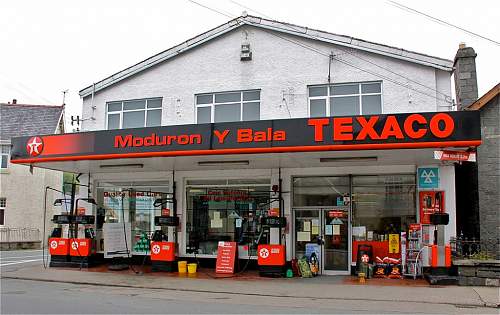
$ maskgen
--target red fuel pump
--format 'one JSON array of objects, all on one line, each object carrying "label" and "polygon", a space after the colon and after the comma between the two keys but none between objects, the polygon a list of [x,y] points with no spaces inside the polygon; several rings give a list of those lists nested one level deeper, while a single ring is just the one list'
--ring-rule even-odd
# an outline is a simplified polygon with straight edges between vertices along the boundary
[{"label": "red fuel pump", "polygon": [[282,276],[285,274],[286,260],[286,246],[282,242],[283,230],[286,226],[286,217],[283,216],[283,205],[282,188],[281,169],[279,169],[279,185],[275,185],[272,187],[273,193],[278,195],[277,198],[271,198],[270,203],[277,201],[280,207],[269,210],[268,216],[261,218],[261,223],[263,230],[268,230],[267,239],[264,244],[260,244],[257,249],[259,274],[262,276],[272,276],[277,275]]},{"label": "red fuel pump", "polygon": [[[57,225],[53,230],[48,240],[50,259],[49,267],[87,267],[95,262],[96,247],[94,230],[95,216],[91,215],[85,215],[84,211],[77,211],[79,202],[83,201],[97,206],[96,201],[90,197],[90,186],[77,183],[79,175],[74,178],[73,182],[64,184],[71,184],[71,193],[70,198],[61,198],[54,201],[54,206],[59,206],[65,204],[71,205],[68,213],[53,216],[52,222]],[[76,186],[84,186],[88,188],[88,194],[87,198],[76,198]],[[79,234],[79,226],[84,226],[83,235]],[[60,191],[46,186],[46,195],[48,190]],[[65,196],[65,192],[60,192]]]},{"label": "red fuel pump", "polygon": [[152,271],[162,271],[171,272],[176,271],[176,245],[174,233],[171,230],[176,228],[180,222],[177,216],[155,216],[155,226],[160,227],[166,227],[168,231],[167,234],[162,230],[156,230],[152,236],[151,249],[151,255]]},{"label": "red fuel pump", "polygon": [[[54,228],[50,238],[48,239],[49,249],[49,253],[51,257],[49,266],[54,267],[76,267],[87,266],[92,263],[92,257],[95,253],[95,235],[92,228],[88,225],[93,225],[95,221],[95,217],[90,215],[81,215],[77,216],[71,215],[54,215],[52,221],[59,226]],[[83,238],[73,237],[68,236],[77,234],[71,233],[71,226],[76,226],[79,224],[85,225],[87,226],[84,231],[85,234]],[[68,225],[68,229],[63,237],[63,225]]]},{"label": "red fuel pump", "polygon": [[[172,272],[177,271],[176,256],[176,250],[177,246],[176,239],[177,226],[179,225],[179,219],[177,216],[176,207],[175,190],[176,186],[174,181],[173,188],[173,192],[168,194],[166,198],[155,200],[154,205],[155,207],[162,206],[162,212],[160,216],[155,216],[155,226],[160,228],[153,233],[152,238],[150,255],[152,267],[152,271],[161,271]],[[170,203],[173,207],[173,213],[170,213],[170,209],[163,207]]]},{"label": "red fuel pump", "polygon": [[258,259],[259,273],[261,276],[272,275],[283,275],[285,271],[286,259],[286,249],[284,244],[280,244],[279,240],[273,239],[272,235],[278,235],[279,239],[281,239],[281,229],[286,226],[286,217],[262,217],[261,222],[262,226],[269,229],[269,239],[267,240],[267,244],[260,244],[257,249]]}]

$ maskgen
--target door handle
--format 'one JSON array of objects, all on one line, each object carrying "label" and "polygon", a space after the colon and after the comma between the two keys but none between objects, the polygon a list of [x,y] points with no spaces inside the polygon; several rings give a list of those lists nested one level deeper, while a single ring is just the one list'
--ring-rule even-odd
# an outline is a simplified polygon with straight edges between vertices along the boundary
[{"label": "door handle", "polygon": [[318,237],[317,242],[318,245],[324,245],[324,239],[322,237]]}]

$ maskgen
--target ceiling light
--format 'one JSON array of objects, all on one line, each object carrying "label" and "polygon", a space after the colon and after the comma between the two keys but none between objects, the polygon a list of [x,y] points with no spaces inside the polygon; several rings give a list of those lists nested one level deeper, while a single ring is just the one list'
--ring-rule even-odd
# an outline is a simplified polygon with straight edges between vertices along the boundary
[{"label": "ceiling light", "polygon": [[123,168],[142,168],[145,166],[142,164],[117,164],[113,165],[100,165],[100,168],[105,169]]},{"label": "ceiling light", "polygon": [[322,163],[335,162],[359,162],[372,161],[376,161],[379,159],[375,156],[371,157],[342,157],[324,158],[320,158],[320,162]]},{"label": "ceiling light", "polygon": [[230,165],[249,165],[249,161],[247,160],[242,160],[240,161],[199,161],[198,164],[200,166],[211,166]]}]

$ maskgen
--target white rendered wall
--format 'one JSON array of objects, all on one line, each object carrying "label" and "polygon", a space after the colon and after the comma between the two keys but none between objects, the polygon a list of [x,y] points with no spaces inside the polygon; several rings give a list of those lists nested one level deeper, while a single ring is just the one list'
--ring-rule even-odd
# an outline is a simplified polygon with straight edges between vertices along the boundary
[{"label": "white rendered wall", "polygon": [[[163,97],[163,110],[162,125],[190,124],[195,122],[195,94],[250,89],[261,89],[261,119],[290,118],[289,110],[292,118],[308,116],[307,85],[327,84],[329,58],[263,31],[254,27],[244,26],[231,32],[96,93],[93,99],[88,95],[83,101],[83,119],[94,117],[96,120],[87,120],[83,122],[82,131],[105,129],[105,103],[111,101],[157,97]],[[410,84],[412,89],[398,85],[372,74],[359,70],[335,60],[332,62],[331,83],[341,83],[371,81],[383,81],[383,113],[389,113],[435,111],[448,110],[444,101],[438,101],[433,96],[445,98],[431,89],[437,89],[445,95],[451,95],[451,86],[450,73],[432,68],[379,55],[353,50],[354,54],[408,78],[398,76],[345,52],[346,48],[342,48],[317,41],[280,34],[279,36],[307,45],[328,54],[332,52],[339,58],[370,72],[385,75],[404,84]],[[245,35],[243,29],[247,32],[253,55],[253,60],[244,62],[240,61],[240,47]],[[418,89],[428,96],[411,90]],[[412,81],[424,84],[425,88]],[[95,111],[91,107],[91,102],[95,107]]]}]

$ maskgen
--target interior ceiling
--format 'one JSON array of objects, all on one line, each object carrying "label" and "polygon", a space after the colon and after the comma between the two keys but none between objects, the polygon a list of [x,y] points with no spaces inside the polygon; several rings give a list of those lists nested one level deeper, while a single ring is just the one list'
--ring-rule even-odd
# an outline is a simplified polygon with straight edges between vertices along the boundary
[{"label": "interior ceiling", "polygon": [[[408,149],[404,150],[381,150],[347,151],[310,152],[288,153],[253,154],[202,156],[162,157],[120,159],[96,160],[69,161],[37,163],[33,166],[74,173],[96,173],[141,172],[197,170],[246,169],[293,168],[320,167],[328,167],[378,165],[418,165],[433,164],[437,162],[433,157],[434,149]],[[346,157],[377,157],[377,160],[361,161],[346,161],[320,162],[320,158],[344,158]],[[248,161],[249,165],[232,165],[228,164],[212,165],[198,165],[202,161]],[[102,168],[101,165],[122,165],[124,164],[142,164],[140,168],[130,166],[107,168]]]}]

